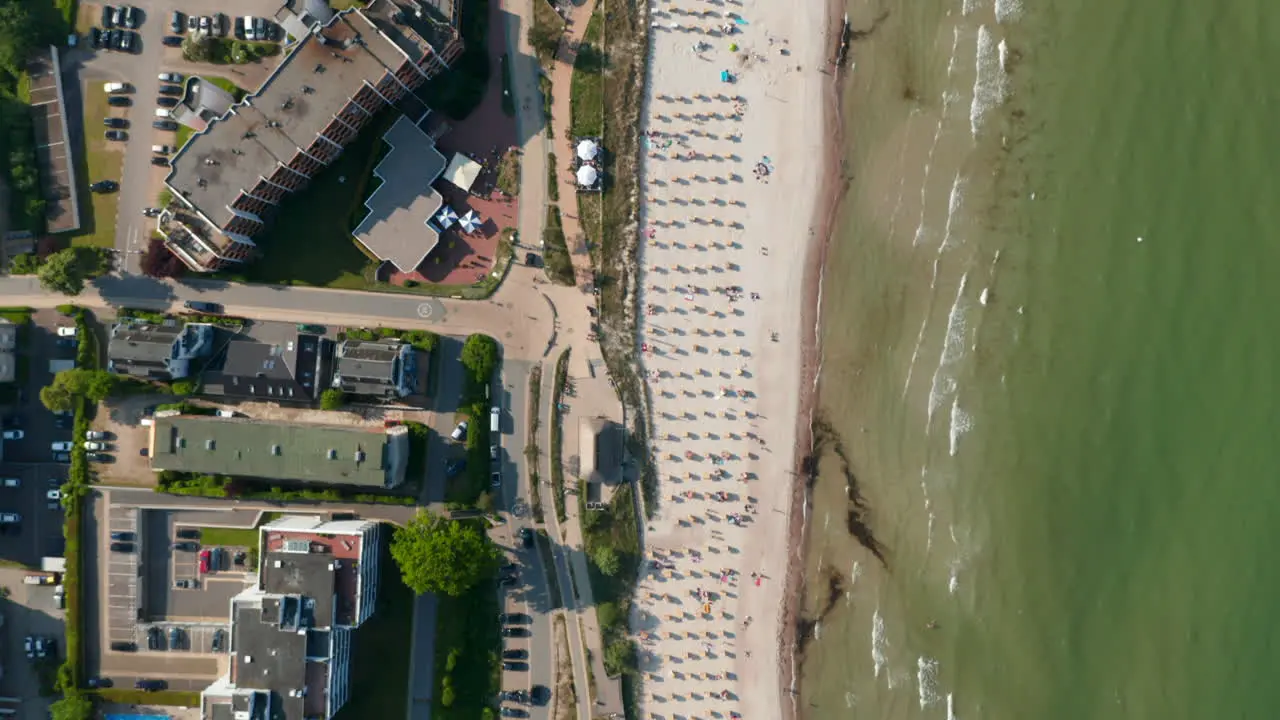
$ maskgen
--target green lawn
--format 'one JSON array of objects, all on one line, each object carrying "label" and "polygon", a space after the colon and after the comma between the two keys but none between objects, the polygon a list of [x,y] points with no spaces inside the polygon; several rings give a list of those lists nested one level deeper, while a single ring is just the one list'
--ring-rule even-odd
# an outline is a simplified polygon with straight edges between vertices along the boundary
[{"label": "green lawn", "polygon": [[242,529],[238,528],[207,528],[200,528],[202,544],[210,546],[231,546],[251,548],[257,546],[259,541],[259,531],[255,528]]},{"label": "green lawn", "polygon": [[[461,597],[440,596],[439,601],[435,650],[435,686],[433,716],[439,720],[475,720],[483,717],[500,688],[500,653],[502,642],[497,616],[500,611],[494,581],[481,583]],[[445,701],[450,693],[453,701],[447,706]],[[444,691],[446,686],[453,688],[451,693]]]},{"label": "green lawn", "polygon": [[375,149],[395,115],[387,113],[374,120],[344,151],[341,156],[301,192],[288,196],[282,203],[277,216],[270,228],[255,240],[263,254],[236,278],[250,282],[355,289],[365,289],[368,284],[364,275],[377,263],[363,253],[349,231],[353,210],[362,200],[378,154]]},{"label": "green lawn", "polygon": [[124,144],[107,142],[103,135],[102,119],[110,115],[123,115],[118,112],[112,113],[106,101],[107,97],[101,82],[87,82],[83,94],[83,124],[85,140],[84,152],[76,158],[79,196],[82,200],[81,215],[82,229],[70,236],[72,246],[110,248],[114,246],[117,220],[118,193],[89,193],[88,186],[93,182],[104,179],[120,180]]},{"label": "green lawn", "polygon": [[602,13],[598,9],[590,18],[577,54],[571,81],[571,134],[576,137],[602,135],[604,122],[604,78],[603,71],[607,65],[607,58],[601,44],[603,21]]},{"label": "green lawn", "polygon": [[232,81],[226,78],[213,76],[201,75],[201,78],[226,91],[237,101],[241,100],[248,92],[237,85]]},{"label": "green lawn", "polygon": [[385,547],[382,559],[382,577],[375,614],[355,632],[351,665],[351,698],[337,714],[335,720],[364,720],[368,718],[405,718],[408,693],[410,648],[414,595],[401,581],[398,569]]}]

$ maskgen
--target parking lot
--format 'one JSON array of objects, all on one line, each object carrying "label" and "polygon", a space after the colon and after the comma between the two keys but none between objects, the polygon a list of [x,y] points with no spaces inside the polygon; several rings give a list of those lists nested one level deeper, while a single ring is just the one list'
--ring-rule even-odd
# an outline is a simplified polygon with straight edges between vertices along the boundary
[{"label": "parking lot", "polygon": [[[108,551],[106,562],[106,591],[105,606],[107,643],[142,643],[137,631],[138,622],[141,618],[138,606],[140,588],[139,551],[144,540],[139,532],[139,518],[142,512],[137,508],[118,506],[108,508],[107,523],[108,538],[118,535],[135,538],[132,552]],[[101,547],[110,548],[110,540],[102,543]]]},{"label": "parking lot", "polygon": [[[9,716],[23,720],[46,720],[50,698],[39,697],[40,675],[54,671],[63,653],[64,615],[53,600],[53,585],[27,585],[22,581],[27,572],[19,569],[0,568],[0,586],[8,588],[8,598],[3,604],[3,626],[0,630],[0,661],[5,671],[0,679],[0,696],[19,699],[20,703],[13,705],[6,703],[5,708],[15,710],[14,714]],[[52,652],[46,650],[46,659],[34,661],[27,658],[23,641],[29,636],[36,636],[53,639]],[[45,671],[37,672],[37,662],[44,663]]]},{"label": "parking lot", "polygon": [[[87,41],[68,54],[67,65],[78,69],[78,75],[65,78],[64,86],[81,88],[106,81],[125,82],[132,84],[132,107],[117,109],[131,123],[119,177],[93,179],[115,179],[120,185],[115,237],[117,249],[126,253],[123,265],[129,272],[138,272],[138,255],[143,249],[155,224],[141,214],[142,208],[154,206],[168,168],[152,165],[152,145],[176,145],[176,133],[153,128],[161,72],[176,72],[188,75],[201,73],[225,78],[246,89],[255,89],[270,73],[279,57],[248,65],[217,65],[192,63],[185,60],[179,47],[166,47],[162,39],[174,35],[170,25],[173,11],[180,11],[184,18],[224,14],[230,22],[238,16],[248,15],[272,17],[282,4],[260,0],[224,0],[220,2],[181,3],[170,0],[140,0],[128,4],[137,9],[136,45],[130,53],[91,48]],[[87,145],[101,148],[105,144],[100,118],[86,118],[84,132]],[[85,3],[82,15],[95,27],[102,28],[102,3]]]}]

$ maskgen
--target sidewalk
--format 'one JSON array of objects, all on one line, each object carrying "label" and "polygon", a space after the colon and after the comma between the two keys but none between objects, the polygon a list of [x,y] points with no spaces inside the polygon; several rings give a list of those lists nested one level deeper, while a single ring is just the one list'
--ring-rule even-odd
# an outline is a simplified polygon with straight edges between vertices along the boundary
[{"label": "sidewalk", "polygon": [[579,288],[593,281],[594,275],[590,254],[586,249],[586,239],[579,221],[576,180],[569,168],[574,149],[569,133],[571,125],[571,82],[578,45],[584,34],[594,6],[593,0],[585,0],[572,7],[550,75],[553,85],[550,118],[554,136],[553,141],[557,164],[555,175],[559,190],[562,225]]}]

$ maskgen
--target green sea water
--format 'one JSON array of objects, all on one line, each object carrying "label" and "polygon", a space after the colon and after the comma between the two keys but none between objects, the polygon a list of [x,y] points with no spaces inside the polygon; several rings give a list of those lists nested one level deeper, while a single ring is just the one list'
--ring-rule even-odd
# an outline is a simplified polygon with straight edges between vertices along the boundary
[{"label": "green sea water", "polygon": [[[1157,0],[969,0],[852,0],[849,17],[860,31],[845,92],[848,191],[824,280],[820,414],[830,426],[809,520],[804,611],[816,627],[799,663],[801,717],[1006,719],[1267,718],[1280,716],[1280,625],[1273,612],[1280,574],[1272,543],[1280,535],[1279,344],[1271,316],[1280,304],[1280,120],[1275,69],[1280,67],[1280,3],[1249,0],[1222,3]],[[864,521],[884,552],[881,564],[849,532],[850,517]]]}]

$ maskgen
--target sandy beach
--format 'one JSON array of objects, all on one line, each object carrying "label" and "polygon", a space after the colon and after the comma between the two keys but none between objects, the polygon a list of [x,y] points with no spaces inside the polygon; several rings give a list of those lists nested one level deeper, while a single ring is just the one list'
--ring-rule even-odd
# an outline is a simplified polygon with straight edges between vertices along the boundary
[{"label": "sandy beach", "polygon": [[819,273],[834,172],[826,160],[835,156],[828,8],[821,3],[787,4],[725,0],[676,0],[651,3],[650,55],[641,152],[641,352],[653,403],[653,450],[659,478],[660,509],[646,531],[646,562],[637,592],[633,627],[640,638],[644,717],[669,719],[679,717],[775,718],[791,714],[791,700],[782,690],[791,683],[789,597],[798,593],[788,569],[798,558],[802,485],[795,471],[807,439],[809,397],[816,360],[813,343]]}]

